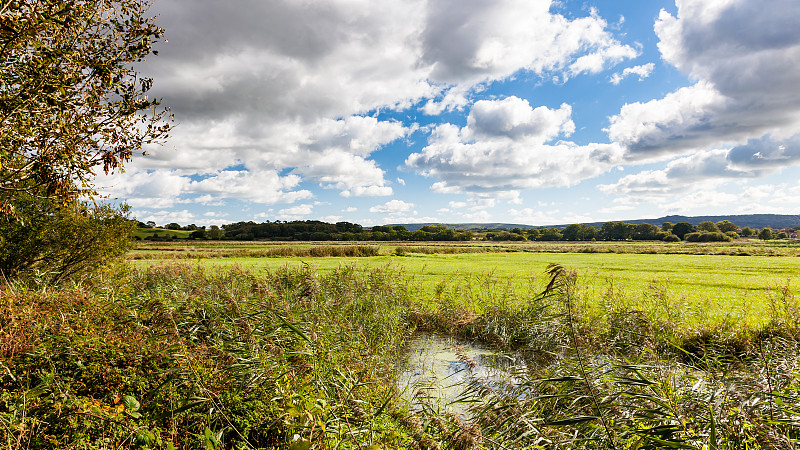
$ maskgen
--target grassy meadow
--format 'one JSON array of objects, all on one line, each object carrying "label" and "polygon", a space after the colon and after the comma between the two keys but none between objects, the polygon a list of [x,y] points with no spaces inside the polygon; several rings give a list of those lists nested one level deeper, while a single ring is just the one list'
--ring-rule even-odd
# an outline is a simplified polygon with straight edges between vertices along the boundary
[{"label": "grassy meadow", "polygon": [[[797,448],[800,436],[800,304],[793,281],[798,273],[796,247],[788,243],[737,243],[729,246],[641,244],[466,245],[198,243],[140,243],[124,265],[109,267],[99,277],[61,287],[10,281],[0,291],[0,448],[266,449],[629,449],[680,448],[684,449]],[[462,415],[432,400],[428,384],[414,385],[411,405],[396,386],[410,338],[427,332],[479,345],[523,363],[508,368],[514,384],[497,386],[479,370],[481,364],[456,347],[457,362],[467,374],[460,383]]]},{"label": "grassy meadow", "polygon": [[173,243],[141,244],[130,255],[134,266],[145,267],[171,259],[190,260],[194,264],[220,268],[239,267],[258,272],[285,267],[297,268],[308,264],[320,273],[329,273],[345,265],[363,272],[386,266],[397,266],[416,284],[421,302],[443,289],[457,291],[476,277],[493,279],[493,283],[515,290],[543,289],[546,283],[545,269],[550,264],[559,264],[577,272],[577,282],[583,296],[596,303],[611,291],[634,304],[654,295],[666,296],[689,311],[717,321],[735,318],[753,326],[759,326],[771,321],[770,298],[774,292],[792,285],[792,280],[800,275],[797,257],[800,246],[781,242],[769,245],[759,242],[731,245],[610,243],[574,244],[552,243],[494,245],[485,243],[465,244],[404,245],[379,243],[327,245],[307,243],[296,244],[254,243],[206,243],[197,244]]}]

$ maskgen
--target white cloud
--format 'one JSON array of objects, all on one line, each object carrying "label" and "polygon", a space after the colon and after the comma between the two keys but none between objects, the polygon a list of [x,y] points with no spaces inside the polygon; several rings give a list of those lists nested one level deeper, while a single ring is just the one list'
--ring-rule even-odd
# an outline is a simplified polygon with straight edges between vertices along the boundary
[{"label": "white cloud", "polygon": [[179,197],[187,190],[190,183],[189,179],[180,175],[177,171],[160,169],[153,171],[130,171],[97,177],[97,185],[102,187],[101,193],[112,198],[125,199],[132,208],[171,208],[179,201]]},{"label": "white cloud", "polygon": [[663,59],[696,80],[693,86],[680,89],[658,100],[627,105],[611,121],[608,137],[626,147],[628,159],[638,161],[657,159],[697,150],[745,143],[749,139],[759,139],[770,133],[777,139],[783,139],[800,132],[800,75],[795,62],[800,60],[800,35],[793,24],[800,22],[800,4],[794,0],[776,0],[767,4],[757,0],[677,0],[678,13],[676,18],[662,9],[655,26]]},{"label": "white cloud", "polygon": [[410,211],[414,208],[414,204],[412,203],[405,202],[401,200],[391,200],[382,205],[378,205],[371,207],[369,211],[373,213],[392,214],[392,215],[397,214],[406,213]]},{"label": "white cloud", "polygon": [[[166,30],[169,43],[159,46],[159,56],[146,61],[142,71],[156,80],[152,94],[171,107],[178,122],[166,149],[149,148],[151,155],[136,161],[131,167],[135,171],[169,169],[183,170],[180,176],[213,176],[214,182],[183,184],[179,196],[206,192],[215,183],[214,192],[235,191],[237,186],[220,184],[234,179],[223,173],[240,170],[283,173],[287,169],[304,181],[316,182],[341,191],[344,196],[391,195],[384,172],[371,157],[376,150],[411,133],[416,127],[363,116],[380,109],[404,109],[421,104],[428,115],[469,105],[471,93],[481,90],[487,82],[505,79],[522,70],[539,74],[592,72],[635,55],[634,49],[618,42],[607,29],[607,23],[593,11],[590,16],[570,19],[552,12],[550,0],[502,0],[491,2],[444,0],[388,0],[379,3],[347,0],[316,2],[240,0],[235,7],[213,0],[173,0],[155,3],[151,11]],[[283,193],[278,201],[291,201],[289,193]],[[265,196],[256,195],[257,201],[266,202]]]},{"label": "white cloud", "polygon": [[137,220],[144,222],[152,221],[161,226],[171,223],[188,224],[195,221],[195,215],[187,210],[184,210],[178,211],[164,211],[146,212],[137,216]]},{"label": "white cloud", "polygon": [[463,219],[470,222],[487,222],[492,219],[492,215],[487,211],[483,210],[480,210],[469,213],[465,213],[459,214]]},{"label": "white cloud", "polygon": [[669,214],[697,214],[709,211],[709,207],[719,208],[721,207],[725,209],[727,205],[735,205],[739,200],[739,195],[721,192],[710,189],[701,189],[681,196],[671,201],[659,204],[659,208]]},{"label": "white cloud", "polygon": [[426,22],[422,36],[422,61],[432,67],[431,80],[450,85],[471,85],[489,80],[503,79],[522,69],[541,74],[552,71],[566,70],[573,75],[585,71],[594,71],[598,68],[635,55],[635,50],[616,41],[606,29],[608,24],[593,11],[591,16],[570,20],[561,15],[551,13],[551,0],[500,0],[491,2],[454,0],[439,0],[428,3]]},{"label": "white cloud", "polygon": [[595,221],[591,217],[584,215],[579,215],[568,213],[563,213],[558,209],[547,211],[537,210],[530,208],[524,208],[519,210],[511,208],[508,212],[515,222],[538,226],[547,225],[557,225],[577,223],[583,223]]},{"label": "white cloud", "polygon": [[466,126],[462,128],[449,124],[439,125],[431,135],[427,146],[419,153],[413,153],[406,159],[406,166],[426,176],[441,179],[431,186],[432,191],[443,193],[492,193],[516,198],[520,189],[548,186],[571,186],[585,179],[601,174],[618,163],[622,152],[616,144],[592,144],[581,146],[563,140],[550,145],[546,143],[559,135],[569,135],[574,129],[569,105],[563,105],[557,110],[540,107],[534,109],[524,100],[514,97],[502,100],[477,102],[468,117]]},{"label": "white cloud", "polygon": [[436,217],[426,216],[420,217],[416,215],[407,216],[397,215],[392,216],[388,219],[393,223],[438,223],[441,221]]},{"label": "white cloud", "polygon": [[283,177],[279,176],[277,172],[272,171],[222,170],[201,180],[190,182],[187,189],[197,193],[209,194],[225,198],[236,198],[264,204],[291,203],[298,200],[310,198],[313,194],[306,190],[290,191],[299,184],[300,178],[295,175],[290,175]]},{"label": "white cloud", "polygon": [[571,119],[572,108],[566,104],[562,104],[558,110],[552,110],[543,106],[533,109],[526,100],[514,96],[501,100],[482,100],[475,103],[472,108],[467,120],[467,127],[462,130],[463,138],[467,140],[500,138],[505,137],[512,139],[529,138],[543,142],[551,139],[561,134],[568,136],[574,132],[575,126]]},{"label": "white cloud", "polygon": [[640,82],[651,75],[655,67],[654,63],[647,63],[647,64],[630,67],[624,69],[621,74],[619,73],[614,73],[610,78],[610,82],[615,85],[617,85],[623,80],[628,77],[632,75],[638,76]]},{"label": "white cloud", "polygon": [[622,177],[617,183],[599,186],[601,191],[611,194],[624,195],[636,198],[651,198],[655,196],[665,196],[688,192],[704,186],[709,186],[732,179],[739,180],[763,177],[800,161],[800,133],[787,139],[777,141],[768,135],[760,139],[749,140],[746,144],[729,149],[721,149],[702,151],[669,162],[664,170],[650,170]]},{"label": "white cloud", "polygon": [[281,209],[278,212],[276,218],[280,220],[284,220],[289,221],[306,219],[313,211],[313,205],[309,204],[303,204]]}]

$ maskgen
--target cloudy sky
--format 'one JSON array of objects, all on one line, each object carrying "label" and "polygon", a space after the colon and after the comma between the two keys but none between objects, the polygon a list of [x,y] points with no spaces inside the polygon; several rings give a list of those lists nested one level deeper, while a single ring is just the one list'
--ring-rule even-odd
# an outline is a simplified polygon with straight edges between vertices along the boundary
[{"label": "cloudy sky", "polygon": [[168,142],[131,162],[124,173],[97,179],[107,196],[128,202],[138,220],[219,225],[244,220],[342,220],[368,225],[413,222],[503,222],[538,225],[660,217],[669,214],[691,215],[769,213],[799,214],[800,200],[800,1],[794,0],[552,0],[156,0],[152,10],[168,38],[139,70],[154,79],[153,94],[173,109],[176,126]]}]

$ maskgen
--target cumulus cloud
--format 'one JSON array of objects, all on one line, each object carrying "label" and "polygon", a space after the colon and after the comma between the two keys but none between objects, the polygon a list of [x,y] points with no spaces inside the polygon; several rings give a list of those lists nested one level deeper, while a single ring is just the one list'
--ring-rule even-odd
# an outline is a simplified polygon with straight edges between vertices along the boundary
[{"label": "cumulus cloud", "polygon": [[99,178],[98,182],[103,188],[104,195],[112,198],[125,199],[133,208],[169,208],[180,203],[196,203],[208,206],[224,206],[224,199],[238,199],[263,204],[290,203],[312,197],[311,191],[296,188],[301,178],[295,175],[281,176],[275,171],[222,170],[199,177],[180,170],[157,169],[150,171],[129,171]]},{"label": "cumulus cloud", "polygon": [[575,223],[584,223],[594,221],[589,216],[564,213],[557,209],[546,211],[529,208],[524,208],[519,210],[515,209],[511,209],[507,212],[516,221],[528,224],[545,225],[555,225]]},{"label": "cumulus cloud", "polygon": [[407,213],[414,208],[414,204],[410,203],[400,200],[391,200],[382,205],[378,205],[371,207],[369,211],[373,213],[392,214],[400,214]]},{"label": "cumulus cloud", "polygon": [[478,0],[441,0],[428,3],[424,30],[422,36],[422,61],[432,68],[430,77],[433,81],[450,85],[476,84],[485,81],[505,78],[522,69],[539,74],[569,67],[569,73],[576,74],[586,71],[593,72],[606,65],[635,56],[636,51],[630,47],[619,43],[607,30],[607,24],[594,10],[590,16],[571,20],[551,12],[551,0],[502,0],[489,2]]},{"label": "cumulus cloud", "polygon": [[[638,51],[615,40],[604,19],[593,11],[588,17],[567,18],[551,10],[551,0],[456,1],[392,0],[377,2],[338,0],[323,2],[284,0],[273,1],[243,0],[233,5],[213,0],[175,0],[154,3],[152,11],[166,30],[169,43],[159,46],[159,55],[146,62],[142,71],[156,80],[152,94],[171,107],[178,123],[166,148],[148,148],[150,155],[131,166],[136,173],[158,174],[163,169],[179,170],[183,179],[173,201],[196,194],[221,196],[223,192],[242,192],[235,183],[247,181],[241,171],[286,173],[340,191],[343,196],[392,195],[384,170],[374,160],[373,153],[385,145],[409,135],[416,127],[369,117],[372,112],[385,109],[402,110],[418,106],[430,115],[470,105],[470,96],[492,81],[507,79],[522,70],[541,75],[564,73],[564,78],[599,70],[635,56]],[[252,194],[246,198],[265,203],[270,198],[291,202],[307,198],[306,194],[291,194],[282,187],[274,187],[269,195]],[[545,127],[549,124],[523,120],[525,127]],[[197,178],[210,177],[214,181],[196,182]],[[474,129],[475,133],[499,131]],[[519,133],[537,132],[518,128]],[[139,197],[143,203],[154,197]]]},{"label": "cumulus cloud", "polygon": [[678,12],[676,17],[662,10],[654,27],[660,41],[658,45],[664,60],[696,80],[695,84],[669,94],[663,98],[644,103],[624,105],[619,115],[614,116],[608,129],[609,137],[626,148],[628,160],[643,161],[668,157],[702,149],[743,144],[749,139],[759,139],[770,133],[780,139],[796,134],[800,129],[800,73],[796,68],[796,61],[800,60],[800,36],[795,25],[800,19],[800,3],[793,0],[778,0],[766,4],[757,0],[677,0]]},{"label": "cumulus cloud", "polygon": [[306,219],[313,211],[313,205],[309,204],[302,204],[300,205],[296,205],[288,208],[280,209],[277,214],[277,219],[289,221]]},{"label": "cumulus cloud", "polygon": [[196,218],[194,214],[185,209],[178,211],[145,211],[144,213],[137,216],[137,220],[144,222],[152,221],[159,225],[163,226],[169,223],[176,223],[187,224],[195,222]]},{"label": "cumulus cloud", "polygon": [[729,149],[722,149],[703,151],[669,162],[665,169],[645,171],[623,177],[617,183],[598,186],[602,191],[612,194],[651,198],[655,196],[664,196],[687,192],[725,180],[735,179],[739,180],[763,177],[789,165],[800,163],[800,133],[787,139],[778,140],[769,135],[759,139],[751,139],[745,144]]},{"label": "cumulus cloud", "polygon": [[611,76],[609,81],[613,84],[617,85],[623,80],[628,77],[632,75],[638,76],[640,82],[651,75],[655,67],[654,63],[647,63],[647,64],[630,67],[626,68],[620,73],[615,73]]},{"label": "cumulus cloud", "polygon": [[591,144],[583,146],[563,141],[548,143],[559,135],[570,135],[574,130],[570,106],[566,104],[555,110],[544,107],[532,108],[527,101],[514,97],[501,100],[476,102],[467,119],[467,125],[461,128],[451,124],[440,125],[432,133],[425,148],[419,153],[413,153],[406,159],[406,166],[423,174],[440,180],[432,185],[432,190],[442,193],[508,193],[512,199],[517,198],[517,190],[545,186],[571,186],[583,180],[603,173],[619,161],[621,154],[620,146],[613,144]]}]

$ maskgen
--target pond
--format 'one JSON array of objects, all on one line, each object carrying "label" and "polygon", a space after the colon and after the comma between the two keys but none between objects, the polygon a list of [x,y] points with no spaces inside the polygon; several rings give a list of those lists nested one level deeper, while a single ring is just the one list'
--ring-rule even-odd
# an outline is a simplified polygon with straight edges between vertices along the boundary
[{"label": "pond", "polygon": [[502,394],[514,394],[522,379],[515,374],[528,371],[523,359],[518,355],[500,353],[465,341],[460,341],[450,337],[427,333],[419,333],[409,342],[407,358],[401,368],[397,386],[403,398],[409,402],[414,410],[431,409],[439,413],[452,412],[464,418],[469,417],[469,407],[480,393],[490,390]]}]

